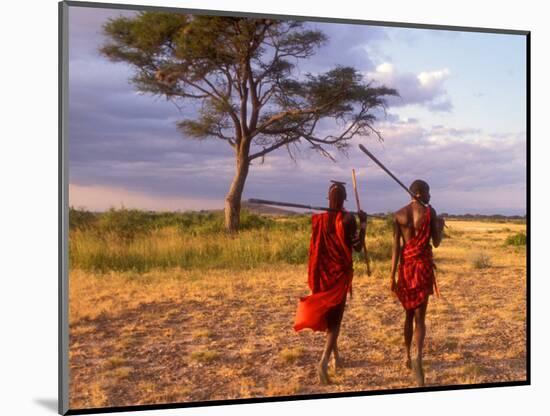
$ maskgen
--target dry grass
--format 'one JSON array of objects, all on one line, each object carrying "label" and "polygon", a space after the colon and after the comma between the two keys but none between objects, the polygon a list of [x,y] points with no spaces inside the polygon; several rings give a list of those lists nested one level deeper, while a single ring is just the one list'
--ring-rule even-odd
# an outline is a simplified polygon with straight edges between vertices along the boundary
[{"label": "dry grass", "polygon": [[191,360],[194,360],[200,363],[209,363],[218,359],[219,355],[219,353],[215,351],[205,350],[201,350],[197,351],[193,351],[190,355]]},{"label": "dry grass", "polygon": [[284,363],[291,364],[295,363],[299,358],[303,356],[304,351],[303,347],[295,347],[293,348],[284,348],[281,352],[280,350],[279,356],[280,360]]},{"label": "dry grass", "polygon": [[491,260],[489,256],[485,253],[483,252],[479,252],[474,255],[472,259],[472,266],[476,269],[482,269],[487,268],[491,266]]},{"label": "dry grass", "polygon": [[[307,331],[293,333],[292,326],[297,300],[307,293],[306,265],[261,266],[250,270],[188,270],[177,268],[144,272],[96,273],[73,269],[70,274],[70,326],[71,408],[79,408],[177,402],[414,387],[414,379],[404,365],[402,333],[403,312],[399,303],[388,294],[389,261],[381,257],[372,262],[373,276],[369,278],[363,272],[363,265],[357,262],[353,297],[346,306],[339,346],[346,367],[338,373],[330,372],[334,383],[324,387],[317,383],[315,368],[323,347],[324,334]],[[442,298],[432,298],[428,308],[425,359],[427,385],[447,385],[522,380],[526,378],[525,343],[526,262],[525,247],[505,245],[507,236],[526,230],[522,224],[448,221],[450,238],[434,251]],[[481,251],[492,259],[487,268],[472,268],[471,258]]]}]

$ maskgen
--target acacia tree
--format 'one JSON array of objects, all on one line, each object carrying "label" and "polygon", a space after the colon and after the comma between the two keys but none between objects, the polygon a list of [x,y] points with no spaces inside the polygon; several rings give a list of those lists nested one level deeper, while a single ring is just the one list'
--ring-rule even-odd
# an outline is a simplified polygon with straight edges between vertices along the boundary
[{"label": "acacia tree", "polygon": [[[133,17],[120,17],[109,20],[102,26],[108,41],[100,48],[100,52],[111,60],[130,64],[136,69],[132,81],[138,91],[163,96],[172,101],[197,102],[198,113],[195,117],[179,121],[178,127],[186,137],[199,139],[214,138],[225,142],[234,149],[236,171],[225,199],[225,225],[227,230],[236,231],[239,226],[241,198],[251,163],[280,148],[286,147],[293,158],[299,143],[305,143],[331,159],[328,146],[344,151],[353,137],[374,134],[381,140],[380,133],[372,126],[376,120],[374,109],[385,109],[387,96],[398,94],[395,90],[382,86],[374,87],[364,81],[362,75],[353,67],[337,66],[325,73],[297,75],[297,63],[312,56],[328,40],[324,33],[308,28],[303,22],[231,17],[194,16],[182,14],[159,12],[142,12]],[[319,126],[324,119],[336,119],[339,133],[319,135]]]}]

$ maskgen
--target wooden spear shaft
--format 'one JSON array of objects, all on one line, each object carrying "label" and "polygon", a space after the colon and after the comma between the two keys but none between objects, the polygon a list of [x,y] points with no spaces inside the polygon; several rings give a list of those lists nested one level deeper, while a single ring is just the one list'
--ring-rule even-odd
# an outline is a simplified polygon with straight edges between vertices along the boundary
[{"label": "wooden spear shaft", "polygon": [[[352,179],[355,196],[356,202],[357,212],[361,211],[360,203],[357,186],[355,170],[353,168],[352,170]],[[370,263],[368,257],[366,245],[366,232],[365,234],[365,238],[362,242],[362,245],[364,257],[366,263],[367,271],[367,276],[371,276],[370,265]]]},{"label": "wooden spear shaft", "polygon": [[422,201],[415,195],[387,168],[369,151],[361,144],[359,144],[359,148],[368,156],[383,170],[403,188],[410,196],[419,202],[423,206],[427,207],[429,205]]},{"label": "wooden spear shaft", "polygon": [[[304,204],[274,201],[252,198],[247,200],[248,203],[254,204],[269,205],[286,207],[307,209],[314,210],[318,210],[332,212],[339,212],[343,210],[339,209],[333,209],[328,207],[324,207],[314,206]],[[380,218],[382,219],[385,218],[384,216],[367,214],[367,217]],[[346,211],[349,213],[354,215],[359,213],[351,211]]]},{"label": "wooden spear shaft", "polygon": [[[413,198],[425,207],[428,207],[429,205],[420,200],[417,196],[410,191],[393,173],[387,168],[369,151],[361,144],[359,144],[359,148],[368,156],[383,170],[393,179]],[[446,224],[443,225],[447,228]]]}]

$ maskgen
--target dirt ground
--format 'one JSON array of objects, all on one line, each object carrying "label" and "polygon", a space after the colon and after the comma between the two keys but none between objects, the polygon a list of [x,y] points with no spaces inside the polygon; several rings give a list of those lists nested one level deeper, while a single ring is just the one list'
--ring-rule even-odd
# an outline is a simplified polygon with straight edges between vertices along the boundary
[{"label": "dirt ground", "polygon": [[[318,383],[315,370],[324,342],[324,334],[307,331],[295,333],[292,327],[298,297],[308,294],[306,266],[277,266],[238,272],[227,270],[191,271],[179,269],[154,271],[145,274],[123,273],[96,274],[79,270],[70,272],[70,405],[72,409],[257,397],[415,387],[414,377],[405,367],[402,333],[403,309],[389,293],[389,261],[373,264],[374,275],[367,277],[360,266],[355,270],[353,298],[347,303],[339,344],[345,367],[338,372],[328,369],[333,383],[325,387]],[[428,309],[424,361],[427,386],[526,380],[526,264],[525,247],[505,246],[506,236],[526,229],[522,224],[449,221],[448,237],[434,253],[442,298],[431,297]]]}]

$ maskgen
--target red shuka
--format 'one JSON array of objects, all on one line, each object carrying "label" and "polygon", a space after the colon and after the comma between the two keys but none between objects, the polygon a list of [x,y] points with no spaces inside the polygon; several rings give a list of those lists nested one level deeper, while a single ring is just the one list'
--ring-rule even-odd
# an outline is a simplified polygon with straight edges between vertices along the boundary
[{"label": "red shuka", "polygon": [[425,221],[421,228],[414,237],[405,243],[402,249],[401,258],[398,271],[397,295],[404,308],[408,310],[414,309],[423,303],[431,293],[432,295],[435,282],[432,248],[430,244],[431,230],[430,226],[431,220],[431,210],[428,206],[426,213]]},{"label": "red shuka", "polygon": [[[336,214],[332,213],[313,214],[312,219],[312,234],[309,251],[308,276],[308,284],[312,295],[300,298],[295,319],[294,330],[298,331],[305,328],[309,328],[315,331],[327,331],[327,312],[342,302],[351,286],[353,275],[352,248],[346,242],[342,211]],[[329,222],[332,216],[334,220],[334,231],[330,232]]]}]

